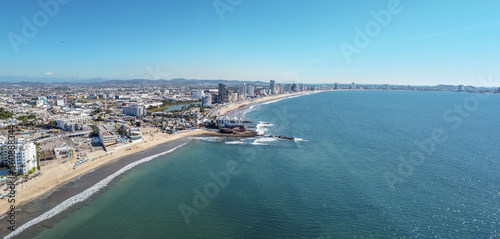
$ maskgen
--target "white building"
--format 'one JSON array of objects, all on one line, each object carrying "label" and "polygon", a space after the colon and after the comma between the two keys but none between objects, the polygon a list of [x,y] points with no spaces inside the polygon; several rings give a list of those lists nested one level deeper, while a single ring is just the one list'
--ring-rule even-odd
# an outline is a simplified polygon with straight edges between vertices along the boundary
[{"label": "white building", "polygon": [[[8,164],[9,160],[9,155],[15,155],[15,160],[14,158],[15,166],[16,170],[20,173],[24,175],[28,174],[28,171],[33,169],[37,167],[36,146],[33,142],[22,139],[15,140],[13,144],[9,144],[5,137],[0,136],[0,145],[1,153],[0,157],[3,165]],[[14,146],[13,153],[9,151],[8,146]]]},{"label": "white building", "polygon": [[274,95],[276,94],[275,89],[275,82],[274,80],[270,80],[270,95]]},{"label": "white building", "polygon": [[248,95],[251,97],[255,96],[255,89],[254,85],[248,85],[247,90]]},{"label": "white building", "polygon": [[130,106],[126,106],[122,107],[122,113],[126,115],[135,116],[140,117],[145,114],[145,110],[144,106],[138,105],[128,105]]},{"label": "white building", "polygon": [[221,116],[219,115],[216,119],[215,121],[216,125],[222,127],[226,128],[230,128],[242,125],[242,119],[240,118],[235,117]]},{"label": "white building", "polygon": [[38,107],[42,107],[44,105],[48,104],[47,98],[42,96],[43,97],[36,97],[36,106]]},{"label": "white building", "polygon": [[203,90],[197,90],[196,95],[196,99],[203,99],[201,98],[205,95],[204,94]]},{"label": "white building", "polygon": [[128,137],[133,140],[141,139],[142,137],[142,133],[140,130],[140,128],[132,127],[131,126],[126,124],[122,124],[121,129],[125,131]]},{"label": "white building", "polygon": [[229,92],[228,98],[229,102],[237,102],[238,100],[238,93],[234,92],[230,93]]},{"label": "white building", "polygon": [[64,97],[63,99],[56,99],[55,102],[56,106],[64,106],[66,101]]},{"label": "white building", "polygon": [[118,136],[109,129],[114,126],[112,126],[96,125],[98,129],[98,132],[99,138],[101,142],[104,146],[113,145],[111,144],[116,144],[118,139]]},{"label": "white building", "polygon": [[239,93],[239,100],[245,101],[244,100],[246,99],[247,89],[246,83],[242,83],[239,88],[238,95]]},{"label": "white building", "polygon": [[53,120],[57,123],[57,127],[60,128],[64,130],[77,130],[84,129],[87,125],[91,124],[92,117],[88,116],[65,116],[67,117],[63,117]]}]

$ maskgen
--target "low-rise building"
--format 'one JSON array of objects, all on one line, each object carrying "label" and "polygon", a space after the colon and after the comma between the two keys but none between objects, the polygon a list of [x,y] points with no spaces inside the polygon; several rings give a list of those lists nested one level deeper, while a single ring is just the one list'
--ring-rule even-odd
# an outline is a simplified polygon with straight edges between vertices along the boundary
[{"label": "low-rise building", "polygon": [[139,128],[130,126],[131,125],[123,124],[121,127],[122,130],[125,131],[125,132],[130,139],[134,140],[141,139],[142,137],[142,133]]},{"label": "low-rise building", "polygon": [[65,116],[67,117],[62,117],[54,120],[56,123],[58,128],[60,128],[64,130],[73,130],[71,131],[84,129],[87,125],[91,124],[92,117],[88,116],[77,116],[79,117],[73,116]]}]

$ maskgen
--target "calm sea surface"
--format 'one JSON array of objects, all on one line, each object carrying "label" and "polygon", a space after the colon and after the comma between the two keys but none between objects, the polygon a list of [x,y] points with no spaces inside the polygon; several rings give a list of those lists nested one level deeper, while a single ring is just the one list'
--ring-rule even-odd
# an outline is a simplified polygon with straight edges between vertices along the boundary
[{"label": "calm sea surface", "polygon": [[41,232],[36,238],[316,238],[500,238],[500,95],[477,95],[464,93],[375,91],[343,91],[318,93],[254,106],[246,112],[240,112],[266,134],[294,137],[296,140],[280,140],[273,138],[227,139],[207,138],[196,138],[186,145],[169,154],[139,165],[118,177],[106,191]]}]

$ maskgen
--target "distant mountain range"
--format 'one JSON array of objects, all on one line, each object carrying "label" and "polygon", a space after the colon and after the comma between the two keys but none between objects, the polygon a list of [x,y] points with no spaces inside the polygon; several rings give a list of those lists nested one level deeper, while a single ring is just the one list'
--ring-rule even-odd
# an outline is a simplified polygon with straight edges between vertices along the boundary
[{"label": "distant mountain range", "polygon": [[177,78],[168,80],[162,79],[157,80],[139,79],[105,79],[101,78],[85,79],[81,79],[74,77],[67,78],[45,77],[41,78],[25,77],[0,76],[0,85],[11,85],[34,86],[72,85],[143,85],[185,85],[212,85],[222,83],[229,86],[234,85],[238,85],[242,83],[261,85],[265,85],[269,84],[268,82],[256,81],[248,81],[226,80],[219,79],[215,80],[186,79],[182,78]]}]

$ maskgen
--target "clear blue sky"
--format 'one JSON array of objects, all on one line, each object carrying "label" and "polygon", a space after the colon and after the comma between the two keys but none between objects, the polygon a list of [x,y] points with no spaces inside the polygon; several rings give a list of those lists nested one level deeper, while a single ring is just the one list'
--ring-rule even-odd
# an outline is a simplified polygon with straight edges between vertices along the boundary
[{"label": "clear blue sky", "polygon": [[[17,53],[11,42],[12,34],[23,37],[23,16],[33,23],[33,16],[41,16],[42,7],[35,1],[2,0],[0,6],[0,76],[59,77],[76,77],[82,79],[98,77],[127,79],[138,78],[178,78],[253,80],[310,83],[379,83],[424,85],[451,84],[479,85],[478,76],[492,75],[494,80],[500,77],[499,63],[500,51],[500,1],[420,1],[400,0],[399,14],[391,14],[391,19],[371,39],[368,45],[351,55],[349,63],[341,49],[342,42],[355,47],[355,27],[363,30],[374,18],[369,12],[387,11],[390,0],[335,1],[329,0],[286,0],[281,1],[243,0],[220,17],[211,0],[175,0],[122,1],[114,0],[70,0],[66,5],[60,5],[57,13],[44,24],[42,16],[37,20],[42,23],[36,34],[17,46]],[[219,0],[227,5],[238,0]]]}]

